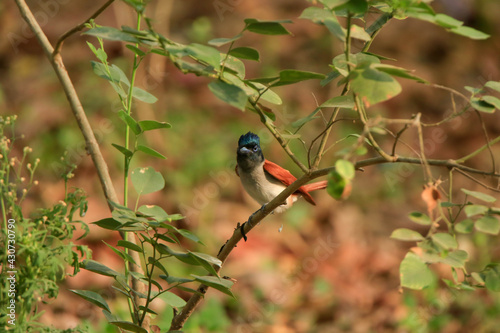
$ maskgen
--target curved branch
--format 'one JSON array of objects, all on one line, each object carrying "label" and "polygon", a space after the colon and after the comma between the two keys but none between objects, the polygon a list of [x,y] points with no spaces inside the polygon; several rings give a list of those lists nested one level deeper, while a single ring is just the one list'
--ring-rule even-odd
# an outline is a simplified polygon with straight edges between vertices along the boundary
[{"label": "curved branch", "polygon": [[[330,172],[335,169],[335,166],[314,171],[309,174],[305,174],[289,186],[271,201],[260,209],[253,213],[243,227],[244,234],[247,234],[264,218],[280,205],[301,186],[314,179],[326,175]],[[198,305],[202,300],[209,287],[203,284],[198,287],[197,292],[192,295],[182,310],[172,319],[171,331],[180,330]],[[233,233],[233,234],[225,243],[222,247],[217,257],[222,262],[221,267],[215,265],[216,272],[219,272],[229,255],[236,246],[242,238],[239,221]],[[397,157],[393,160],[389,161],[383,157],[378,157],[370,158],[356,162],[354,167],[357,169],[368,166],[387,163],[399,163],[422,164],[422,160],[418,158],[402,157]],[[500,179],[500,174],[482,171],[461,165],[452,160],[440,160],[428,159],[427,164],[433,166],[438,166],[457,169],[466,172],[496,177]]]},{"label": "curved branch", "polygon": [[96,18],[108,7],[115,1],[113,0],[109,0],[104,4],[93,14],[86,20],[77,26],[71,29],[65,33],[60,37],[56,43],[52,56],[54,57],[60,53],[62,46],[63,42],[69,37],[75,33],[84,29],[85,25],[86,24],[90,22],[92,20]]},{"label": "curved branch", "polygon": [[[107,200],[110,211],[112,211],[113,207],[110,202],[118,203],[119,201],[110,176],[107,164],[102,155],[100,148],[77,93],[69,75],[65,67],[60,53],[55,51],[45,34],[36,20],[25,0],[15,0],[16,3],[23,18],[34,33],[53,68],[57,75],[62,86],[80,130],[84,137],[87,151],[91,158],[94,164],[105,196]],[[144,291],[144,285],[136,279],[132,279],[132,288],[139,292]],[[143,274],[141,267],[130,263],[130,270]],[[135,238],[120,233],[123,238],[131,242],[136,243]],[[136,262],[140,262],[138,252],[132,251],[131,254]],[[143,305],[145,301],[141,299],[135,293],[137,304]],[[145,321],[142,327],[148,327],[149,323]]]}]

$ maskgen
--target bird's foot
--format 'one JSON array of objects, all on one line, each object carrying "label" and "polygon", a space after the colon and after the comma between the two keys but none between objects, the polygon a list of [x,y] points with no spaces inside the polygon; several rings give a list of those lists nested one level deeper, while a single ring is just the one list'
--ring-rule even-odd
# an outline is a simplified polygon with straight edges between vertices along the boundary
[{"label": "bird's foot", "polygon": [[243,238],[245,242],[246,242],[248,238],[247,237],[245,232],[244,229],[245,224],[247,223],[251,226],[253,226],[252,221],[254,216],[259,212],[265,209],[266,205],[267,204],[263,204],[260,209],[251,214],[247,221],[240,226],[240,230]]}]

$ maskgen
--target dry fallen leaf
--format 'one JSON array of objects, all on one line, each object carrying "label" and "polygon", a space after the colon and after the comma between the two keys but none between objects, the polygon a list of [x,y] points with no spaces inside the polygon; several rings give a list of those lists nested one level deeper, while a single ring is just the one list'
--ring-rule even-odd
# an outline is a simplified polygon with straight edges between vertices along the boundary
[{"label": "dry fallen leaf", "polygon": [[421,196],[422,200],[426,203],[428,212],[432,220],[432,213],[437,206],[438,202],[441,198],[441,195],[437,187],[440,184],[437,182],[435,183],[430,183],[426,185],[424,185],[424,189],[422,192]]}]

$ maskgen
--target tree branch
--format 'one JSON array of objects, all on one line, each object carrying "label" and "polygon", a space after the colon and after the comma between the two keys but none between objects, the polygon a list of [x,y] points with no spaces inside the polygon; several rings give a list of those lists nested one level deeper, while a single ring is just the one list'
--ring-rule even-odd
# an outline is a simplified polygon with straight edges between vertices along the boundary
[{"label": "tree branch", "polygon": [[[84,137],[87,151],[91,158],[94,164],[105,196],[108,202],[108,206],[111,211],[114,209],[109,201],[118,203],[119,200],[113,185],[106,162],[103,157],[99,146],[74,86],[65,67],[61,56],[59,52],[55,52],[54,49],[35,18],[25,0],[15,0],[16,3],[23,18],[34,33],[60,81],[80,130]],[[145,290],[143,284],[136,279],[132,279],[132,288],[141,293]],[[143,274],[142,268],[131,263],[128,269]],[[131,254],[136,262],[140,262],[138,252],[132,251]],[[136,243],[135,237],[127,237],[122,233],[120,233],[122,237],[131,242]],[[135,293],[137,304],[143,305],[144,301]],[[143,327],[149,328],[149,322],[147,320],[143,322]]]},{"label": "tree branch", "polygon": [[87,118],[81,103],[60,55],[61,54],[54,54],[54,49],[33,15],[31,11],[24,0],[15,0],[22,16],[34,33],[47,57],[58,77],[71,107],[73,113],[86,142],[86,148],[94,163],[105,195],[108,200],[115,202],[119,202],[110,177],[106,162],[103,157],[91,126]]},{"label": "tree branch", "polygon": [[90,22],[92,20],[96,18],[108,7],[115,1],[113,0],[109,0],[104,4],[94,13],[86,20],[77,26],[69,30],[60,37],[56,43],[52,56],[54,57],[60,53],[62,46],[63,42],[69,37],[75,33],[84,29],[85,25],[86,24]]},{"label": "tree branch", "polygon": [[[335,169],[335,167],[329,167],[314,171],[309,174],[305,174],[289,186],[271,201],[253,214],[250,217],[243,227],[244,234],[247,234],[263,219],[279,206],[301,186],[314,179],[326,175]],[[171,331],[180,330],[193,312],[198,304],[201,302],[209,287],[202,284],[198,288],[196,293],[191,296],[182,310],[172,319]],[[399,163],[422,164],[422,160],[418,158],[402,157],[397,157],[393,160],[389,161],[381,156],[370,158],[356,162],[354,167],[357,169],[368,166],[389,163]],[[233,234],[225,243],[222,247],[217,257],[222,262],[221,267],[213,266],[218,273],[229,255],[239,242],[242,238],[239,221],[233,233]],[[427,161],[428,165],[444,167],[457,169],[465,172],[496,177],[500,179],[500,174],[482,171],[461,165],[452,160],[439,160],[429,159]]]}]

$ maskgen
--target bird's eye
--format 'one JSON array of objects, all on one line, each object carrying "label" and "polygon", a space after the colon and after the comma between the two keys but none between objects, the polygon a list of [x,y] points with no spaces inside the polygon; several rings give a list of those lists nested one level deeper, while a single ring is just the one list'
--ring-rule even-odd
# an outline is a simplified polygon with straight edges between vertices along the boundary
[{"label": "bird's eye", "polygon": [[253,149],[254,152],[258,151],[258,146],[254,146]]}]

